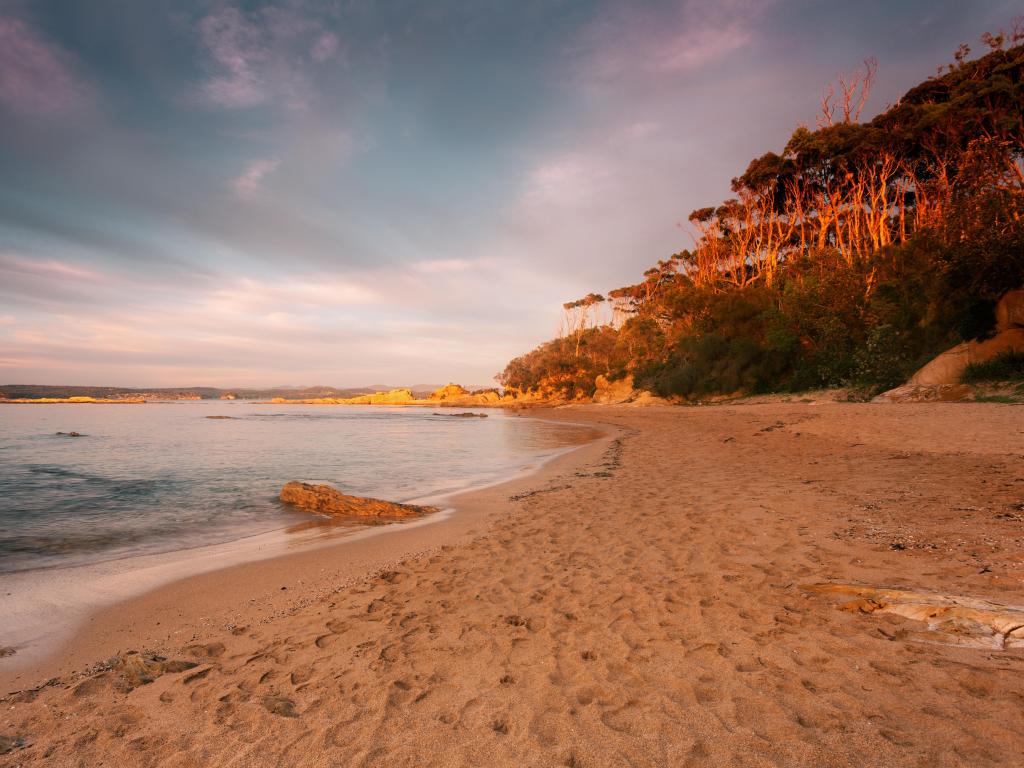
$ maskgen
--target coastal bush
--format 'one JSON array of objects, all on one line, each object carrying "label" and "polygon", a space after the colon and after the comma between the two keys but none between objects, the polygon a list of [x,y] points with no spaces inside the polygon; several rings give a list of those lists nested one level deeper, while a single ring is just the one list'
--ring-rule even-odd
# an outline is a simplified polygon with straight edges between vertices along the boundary
[{"label": "coastal bush", "polygon": [[1024,353],[1016,352],[1008,352],[987,361],[968,365],[962,376],[962,382],[967,383],[1024,381]]},{"label": "coastal bush", "polygon": [[994,305],[1001,295],[1024,284],[1024,74],[1024,31],[983,37],[991,51],[971,61],[963,48],[945,70],[910,90],[896,105],[863,124],[854,108],[875,79],[871,63],[841,114],[825,110],[816,129],[798,127],[780,154],[769,152],[756,159],[732,183],[733,197],[718,205],[695,210],[689,217],[697,232],[695,248],[675,253],[646,271],[641,282],[567,303],[566,333],[509,363],[498,379],[509,389],[572,400],[592,395],[598,374],[614,380],[631,374],[638,385],[661,394],[686,398],[843,386],[869,393],[895,386],[933,356],[963,340],[988,336],[994,329]]}]

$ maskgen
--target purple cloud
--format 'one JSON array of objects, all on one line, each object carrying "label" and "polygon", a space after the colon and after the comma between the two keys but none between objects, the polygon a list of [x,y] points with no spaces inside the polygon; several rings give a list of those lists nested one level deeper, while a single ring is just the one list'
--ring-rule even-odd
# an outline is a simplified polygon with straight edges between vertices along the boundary
[{"label": "purple cloud", "polygon": [[25,115],[62,115],[82,109],[91,101],[92,91],[75,72],[76,63],[72,56],[20,19],[0,17],[0,102],[13,112]]},{"label": "purple cloud", "polygon": [[645,11],[631,5],[613,6],[584,31],[572,52],[577,61],[580,78],[592,85],[657,75],[670,75],[697,69],[739,48],[749,41],[758,18],[771,3],[754,0],[682,0],[669,12],[659,9]]},{"label": "purple cloud", "polygon": [[263,31],[238,9],[228,7],[202,18],[199,29],[203,43],[210,57],[212,66],[219,71],[208,79],[202,86],[202,93],[209,102],[225,107],[249,107],[265,102],[270,95],[261,70],[265,62],[269,60],[270,54],[265,42]]},{"label": "purple cloud", "polygon": [[314,100],[313,67],[336,59],[339,49],[339,39],[319,21],[301,9],[268,7],[248,12],[232,6],[224,6],[202,18],[198,25],[199,36],[207,57],[206,66],[210,73],[199,89],[203,102],[226,108],[246,108],[279,101],[293,111],[306,111]]},{"label": "purple cloud", "polygon": [[266,158],[251,162],[246,168],[243,173],[231,181],[230,185],[236,196],[244,200],[252,200],[262,192],[264,179],[280,166],[280,160],[275,158]]}]

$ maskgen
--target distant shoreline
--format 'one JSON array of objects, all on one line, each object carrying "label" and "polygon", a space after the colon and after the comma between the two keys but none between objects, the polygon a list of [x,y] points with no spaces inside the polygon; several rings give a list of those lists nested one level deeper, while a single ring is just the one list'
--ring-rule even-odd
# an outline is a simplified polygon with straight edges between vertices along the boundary
[{"label": "distant shoreline", "polygon": [[144,404],[151,401],[141,398],[108,399],[104,398],[73,397],[69,398],[34,398],[0,399],[0,404],[13,404],[17,405],[34,404]]}]

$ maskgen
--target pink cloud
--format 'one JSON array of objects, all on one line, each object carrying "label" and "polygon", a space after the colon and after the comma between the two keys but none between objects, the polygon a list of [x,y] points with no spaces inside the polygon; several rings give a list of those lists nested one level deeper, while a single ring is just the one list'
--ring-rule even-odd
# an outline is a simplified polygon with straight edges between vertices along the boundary
[{"label": "pink cloud", "polygon": [[247,166],[243,173],[231,181],[230,185],[236,196],[247,201],[256,198],[262,192],[264,179],[275,171],[280,165],[280,160],[273,158],[255,160]]},{"label": "pink cloud", "polygon": [[269,59],[270,54],[265,42],[263,31],[238,9],[227,7],[202,19],[199,25],[200,34],[213,65],[219,72],[210,77],[202,86],[203,95],[211,102],[226,107],[250,107],[266,101],[270,96],[260,70],[262,64]]},{"label": "pink cloud", "polygon": [[19,275],[40,279],[96,283],[105,282],[104,276],[97,272],[55,259],[36,260],[9,253],[0,253],[0,275],[6,274],[10,276]]},{"label": "pink cloud", "polygon": [[90,103],[92,91],[74,72],[76,64],[72,56],[54,43],[47,40],[25,22],[10,18],[0,18],[0,101],[14,112],[30,115],[61,115],[81,109]]},{"label": "pink cloud", "polygon": [[336,55],[338,48],[338,39],[333,33],[325,32],[316,39],[311,49],[310,54],[315,61],[322,63],[332,58]]},{"label": "pink cloud", "polygon": [[633,78],[675,74],[695,70],[724,56],[750,41],[758,17],[770,3],[757,0],[682,0],[670,12],[642,10],[630,5],[615,6],[587,29],[572,50],[582,80],[594,84]]},{"label": "pink cloud", "polygon": [[293,111],[302,112],[309,109],[314,98],[314,67],[336,58],[339,50],[339,39],[316,19],[293,9],[287,11],[271,7],[249,12],[230,6],[224,6],[202,18],[198,25],[199,36],[207,58],[205,63],[210,75],[199,85],[200,99],[210,104],[226,108],[246,108],[268,103],[281,103]]}]

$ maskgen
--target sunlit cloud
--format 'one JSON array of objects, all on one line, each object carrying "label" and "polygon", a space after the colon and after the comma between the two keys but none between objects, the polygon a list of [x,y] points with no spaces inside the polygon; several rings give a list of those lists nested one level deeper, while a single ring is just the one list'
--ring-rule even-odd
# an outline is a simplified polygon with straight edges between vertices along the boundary
[{"label": "sunlit cloud", "polygon": [[94,283],[105,281],[105,277],[100,273],[94,270],[70,263],[54,259],[34,259],[11,253],[0,252],[0,274],[10,279],[16,276],[26,276],[48,280],[60,280],[83,281]]}]

